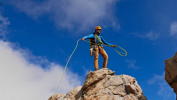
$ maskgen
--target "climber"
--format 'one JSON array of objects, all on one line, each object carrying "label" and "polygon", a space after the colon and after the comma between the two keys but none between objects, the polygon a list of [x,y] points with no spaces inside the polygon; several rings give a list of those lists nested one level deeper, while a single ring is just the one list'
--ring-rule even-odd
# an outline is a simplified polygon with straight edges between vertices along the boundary
[{"label": "climber", "polygon": [[117,47],[117,45],[113,45],[109,43],[106,42],[100,34],[101,34],[102,27],[100,26],[96,26],[95,28],[95,32],[92,34],[85,36],[82,38],[80,39],[83,40],[88,40],[86,39],[90,40],[90,55],[93,56],[94,54],[94,64],[95,70],[98,70],[99,69],[98,60],[99,54],[101,54],[103,58],[103,66],[101,67],[106,68],[107,68],[108,60],[108,56],[106,52],[103,47],[103,45],[109,46],[112,47]]}]

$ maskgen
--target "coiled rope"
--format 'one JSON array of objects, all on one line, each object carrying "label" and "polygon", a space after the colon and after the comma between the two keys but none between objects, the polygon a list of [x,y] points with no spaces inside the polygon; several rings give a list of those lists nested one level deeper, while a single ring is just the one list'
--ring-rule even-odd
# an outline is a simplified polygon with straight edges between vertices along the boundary
[{"label": "coiled rope", "polygon": [[[115,52],[121,56],[127,56],[128,54],[128,53],[125,49],[120,46],[116,46],[118,47],[112,47]],[[112,46],[109,45],[105,45],[110,47]],[[119,49],[119,50],[118,51],[118,49]]]},{"label": "coiled rope", "polygon": [[[128,52],[123,48],[119,46],[114,48],[113,48],[115,52],[119,54],[121,56],[127,56],[128,54]],[[122,50],[124,52],[121,52],[115,48],[118,48]]]}]

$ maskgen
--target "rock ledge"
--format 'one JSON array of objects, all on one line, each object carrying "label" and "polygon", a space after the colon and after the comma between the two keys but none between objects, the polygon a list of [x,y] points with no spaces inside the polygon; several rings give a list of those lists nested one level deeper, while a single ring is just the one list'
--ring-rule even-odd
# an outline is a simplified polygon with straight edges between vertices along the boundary
[{"label": "rock ledge", "polygon": [[145,96],[143,94],[142,90],[138,84],[135,78],[132,77],[127,75],[114,75],[114,72],[108,69],[101,69],[93,72],[89,72],[84,83],[82,87],[80,86],[72,90],[66,94],[56,94],[50,97],[48,100],[147,100]]}]

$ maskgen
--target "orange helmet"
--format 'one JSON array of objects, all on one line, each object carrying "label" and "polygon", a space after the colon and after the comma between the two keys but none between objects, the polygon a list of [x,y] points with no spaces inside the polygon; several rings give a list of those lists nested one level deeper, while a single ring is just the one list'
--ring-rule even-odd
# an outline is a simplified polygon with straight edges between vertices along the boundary
[{"label": "orange helmet", "polygon": [[103,28],[101,26],[97,26],[96,25],[95,30],[101,30]]}]

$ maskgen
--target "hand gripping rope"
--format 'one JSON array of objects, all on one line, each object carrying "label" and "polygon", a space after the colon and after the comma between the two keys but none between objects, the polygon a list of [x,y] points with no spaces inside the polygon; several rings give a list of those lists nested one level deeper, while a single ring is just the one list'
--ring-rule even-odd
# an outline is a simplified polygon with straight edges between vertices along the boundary
[{"label": "hand gripping rope", "polygon": [[[128,54],[128,53],[125,49],[120,46],[116,46],[118,47],[112,47],[116,53],[120,55],[121,56],[127,56]],[[111,47],[112,46],[106,45],[107,46]]]}]

